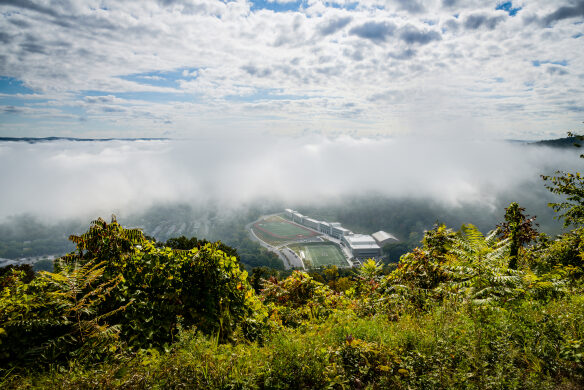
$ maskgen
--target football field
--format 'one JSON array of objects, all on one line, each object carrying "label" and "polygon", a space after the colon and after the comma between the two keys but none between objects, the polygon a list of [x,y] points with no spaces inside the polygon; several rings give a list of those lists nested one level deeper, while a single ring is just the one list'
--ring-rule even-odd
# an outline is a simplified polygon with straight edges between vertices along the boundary
[{"label": "football field", "polygon": [[278,216],[271,216],[255,223],[252,227],[254,233],[257,237],[271,245],[278,245],[285,242],[312,238],[320,234],[295,224]]},{"label": "football field", "polygon": [[315,243],[295,244],[289,245],[289,248],[299,255],[307,268],[315,268],[333,265],[340,267],[350,266],[338,246],[332,243],[322,242],[324,243]]}]

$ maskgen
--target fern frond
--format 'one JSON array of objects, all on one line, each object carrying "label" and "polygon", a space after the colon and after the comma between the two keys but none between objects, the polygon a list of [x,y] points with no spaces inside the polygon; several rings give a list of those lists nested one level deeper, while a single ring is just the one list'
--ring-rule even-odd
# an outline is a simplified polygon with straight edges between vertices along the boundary
[{"label": "fern frond", "polygon": [[496,245],[498,241],[498,233],[497,229],[494,229],[489,232],[485,238],[485,242],[488,247],[492,247]]},{"label": "fern frond", "polygon": [[474,225],[470,224],[465,224],[467,225],[462,225],[461,230],[461,236],[466,243],[467,243],[469,247],[473,248],[476,250],[480,250],[484,245],[485,239],[483,235]]}]

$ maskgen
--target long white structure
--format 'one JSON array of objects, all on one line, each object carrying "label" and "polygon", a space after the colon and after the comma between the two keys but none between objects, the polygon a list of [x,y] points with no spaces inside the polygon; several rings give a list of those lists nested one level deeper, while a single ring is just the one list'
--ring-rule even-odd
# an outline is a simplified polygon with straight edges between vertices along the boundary
[{"label": "long white structure", "polygon": [[[376,239],[369,235],[355,234],[351,231],[341,226],[340,222],[332,222],[320,221],[307,217],[296,211],[291,209],[285,209],[285,216],[294,222],[302,225],[334,238],[341,240],[341,244],[346,246],[350,250],[353,257],[361,259],[366,258],[376,258],[381,257],[382,253],[381,248]],[[396,239],[388,233],[382,232],[391,237]]]},{"label": "long white structure", "polygon": [[311,228],[315,230],[318,230],[320,221],[315,220],[307,217],[305,217],[304,220],[303,225]]},{"label": "long white structure", "polygon": [[320,221],[319,224],[319,232],[329,235],[329,236],[332,235],[332,231],[331,226],[329,223],[322,221]]}]

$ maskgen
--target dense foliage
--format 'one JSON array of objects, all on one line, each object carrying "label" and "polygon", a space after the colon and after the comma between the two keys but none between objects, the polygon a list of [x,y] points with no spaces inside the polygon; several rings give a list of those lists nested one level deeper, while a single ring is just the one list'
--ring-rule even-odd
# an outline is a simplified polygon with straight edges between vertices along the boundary
[{"label": "dense foliage", "polygon": [[[578,388],[584,381],[584,306],[583,281],[584,229],[578,228],[555,239],[540,235],[533,243],[523,239],[515,270],[509,266],[512,239],[498,229],[485,236],[473,225],[464,225],[458,232],[439,224],[425,234],[420,247],[403,256],[396,270],[388,274],[383,265],[370,260],[357,271],[341,272],[333,267],[312,275],[296,271],[284,278],[266,270],[259,294],[255,293],[235,257],[228,256],[216,244],[206,243],[188,250],[155,245],[136,230],[124,229],[115,221],[96,220],[85,235],[71,236],[78,249],[58,262],[56,273],[41,272],[31,279],[24,270],[12,269],[3,274],[0,307],[0,347],[5,387],[110,388],[188,387],[216,388]],[[179,239],[187,247],[194,243]]]},{"label": "dense foliage", "polygon": [[[92,222],[87,233],[71,237],[77,250],[55,262],[55,272],[31,273],[29,268],[8,268],[0,274],[0,386],[7,388],[175,388],[258,389],[318,388],[341,389],[384,388],[409,389],[578,389],[584,386],[584,220],[571,213],[573,230],[554,238],[538,233],[533,219],[515,202],[507,208],[500,224],[486,235],[469,223],[456,230],[439,223],[425,233],[419,245],[405,253],[393,269],[371,259],[355,270],[340,270],[334,267],[309,274],[297,271],[285,273],[266,268],[256,268],[249,280],[231,247],[182,237],[160,244],[146,238],[140,230],[123,228],[114,218],[110,224],[101,219]],[[564,191],[571,183],[554,181],[559,194],[571,195]],[[579,208],[582,198],[567,199]]]},{"label": "dense foliage", "polygon": [[[62,258],[57,264],[58,273],[42,272],[31,281],[23,271],[15,269],[5,274],[0,281],[3,288],[0,303],[0,355],[4,368],[57,361],[61,357],[83,356],[87,360],[92,354],[101,359],[106,351],[115,352],[122,348],[139,348],[159,347],[172,342],[180,327],[196,327],[205,333],[215,335],[221,340],[229,339],[237,326],[250,321],[261,320],[263,311],[260,303],[247,281],[247,273],[241,270],[235,257],[228,256],[214,244],[207,243],[199,248],[188,250],[176,250],[166,247],[159,248],[145,238],[140,231],[125,229],[114,220],[109,224],[100,219],[93,222],[88,232],[70,238],[77,244],[77,251]],[[111,342],[104,347],[103,340]]]}]

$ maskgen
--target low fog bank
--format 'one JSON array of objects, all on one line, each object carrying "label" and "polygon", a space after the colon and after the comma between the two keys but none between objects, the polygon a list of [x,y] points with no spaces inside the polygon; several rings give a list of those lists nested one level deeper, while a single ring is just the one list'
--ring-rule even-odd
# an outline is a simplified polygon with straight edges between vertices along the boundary
[{"label": "low fog bank", "polygon": [[288,205],[292,207],[325,207],[353,197],[377,196],[390,199],[431,200],[445,209],[455,209],[473,204],[494,212],[509,200],[547,203],[550,196],[543,186],[540,175],[551,173],[557,169],[574,170],[581,166],[577,150],[537,147],[505,142],[413,139],[295,138],[263,138],[139,141],[81,142],[61,141],[37,143],[0,142],[0,222],[7,222],[10,216],[32,215],[46,222],[70,219],[90,219],[98,215],[106,216],[113,213],[122,216],[138,215],[154,206],[184,204],[203,209],[211,204],[224,214],[241,210],[259,199],[269,200],[275,205]]}]

